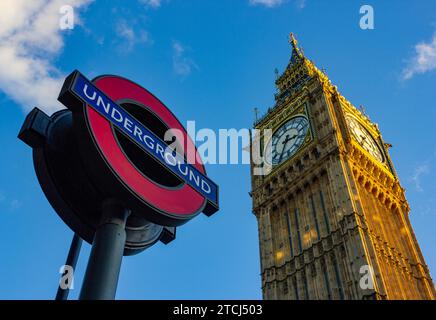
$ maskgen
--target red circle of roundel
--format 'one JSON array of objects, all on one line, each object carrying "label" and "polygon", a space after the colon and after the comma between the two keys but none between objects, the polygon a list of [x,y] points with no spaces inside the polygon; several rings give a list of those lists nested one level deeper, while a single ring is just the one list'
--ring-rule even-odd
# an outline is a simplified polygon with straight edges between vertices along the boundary
[{"label": "red circle of roundel", "polygon": [[[181,217],[192,215],[200,212],[204,207],[206,199],[187,184],[176,190],[163,187],[156,184],[147,178],[135,168],[123,152],[114,135],[110,122],[88,105],[86,108],[88,117],[89,126],[97,144],[108,164],[129,189],[138,197],[158,210],[168,214]],[[117,76],[103,76],[93,81],[93,84],[101,90],[115,102],[125,99],[132,100],[148,107],[170,128],[177,129],[183,132],[187,150],[196,150],[192,141],[187,134],[184,128],[168,108],[159,100],[153,95],[145,89],[131,81]],[[206,174],[203,165],[197,161],[195,166],[201,173]],[[197,153],[195,158],[200,159]]]}]

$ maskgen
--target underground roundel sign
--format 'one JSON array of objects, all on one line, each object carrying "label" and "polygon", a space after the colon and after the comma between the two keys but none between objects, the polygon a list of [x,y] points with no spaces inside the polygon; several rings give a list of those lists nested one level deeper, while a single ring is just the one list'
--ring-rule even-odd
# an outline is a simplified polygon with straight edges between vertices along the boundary
[{"label": "underground roundel sign", "polygon": [[[194,144],[181,124],[170,110],[158,99],[147,90],[135,83],[122,77],[109,75],[97,77],[91,82],[77,70],[67,77],[58,99],[73,112],[73,130],[79,142],[79,148],[92,179],[108,193],[119,198],[136,211],[136,216],[141,215],[147,220],[164,225],[181,225],[201,212],[210,215],[218,210],[218,186],[208,177]],[[177,133],[169,143],[165,139],[169,129]],[[188,152],[193,152],[194,156],[188,157]]]}]

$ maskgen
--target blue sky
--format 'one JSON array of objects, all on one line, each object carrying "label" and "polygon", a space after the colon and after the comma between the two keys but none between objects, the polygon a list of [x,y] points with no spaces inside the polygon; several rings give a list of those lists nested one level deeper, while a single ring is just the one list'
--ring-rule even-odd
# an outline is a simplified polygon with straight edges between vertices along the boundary
[{"label": "blue sky", "polygon": [[[0,159],[0,225],[2,262],[0,266],[0,299],[52,299],[56,290],[60,266],[64,263],[72,234],[49,205],[40,188],[34,173],[30,149],[16,138],[27,111],[36,105],[50,113],[60,107],[55,101],[63,77],[74,69],[78,69],[90,78],[102,74],[117,74],[131,79],[147,88],[167,104],[183,123],[195,119],[198,128],[246,128],[252,125],[254,106],[263,111],[273,104],[275,67],[282,71],[289,59],[290,49],[287,39],[290,31],[295,33],[306,54],[319,68],[323,68],[342,93],[356,106],[363,105],[372,120],[378,123],[386,142],[393,144],[391,154],[411,207],[411,221],[432,275],[436,276],[435,230],[436,220],[436,147],[435,142],[436,108],[436,3],[432,1],[339,1],[221,0],[217,1],[155,0],[110,1],[72,0],[7,0],[0,3],[0,136],[3,153]],[[139,255],[124,258],[117,295],[121,299],[261,299],[260,274],[256,219],[251,213],[249,168],[245,165],[208,165],[208,173],[221,187],[221,211],[210,218],[200,216],[179,229],[177,240],[167,246],[159,244]],[[75,9],[75,29],[58,30],[59,8],[70,3]],[[359,10],[362,4],[372,4],[375,14],[375,30],[359,29]],[[77,299],[89,252],[89,244],[82,249],[71,298]]]}]

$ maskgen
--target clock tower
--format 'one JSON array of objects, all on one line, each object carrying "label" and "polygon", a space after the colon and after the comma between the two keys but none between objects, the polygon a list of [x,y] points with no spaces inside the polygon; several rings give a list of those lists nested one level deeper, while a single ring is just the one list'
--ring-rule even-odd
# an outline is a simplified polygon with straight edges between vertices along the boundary
[{"label": "clock tower", "polygon": [[[409,206],[389,155],[389,144],[384,142],[377,124],[373,123],[363,110],[358,110],[341,94],[324,73],[305,57],[291,33],[292,56],[286,69],[276,80],[277,92],[275,96],[276,104],[261,118],[256,120],[254,127],[261,132],[259,147],[260,162],[252,160],[252,192],[253,210],[258,222],[263,298],[271,299],[436,299],[436,294],[434,286],[409,220]],[[260,174],[258,168],[272,168]],[[269,129],[271,134],[261,135]]]}]

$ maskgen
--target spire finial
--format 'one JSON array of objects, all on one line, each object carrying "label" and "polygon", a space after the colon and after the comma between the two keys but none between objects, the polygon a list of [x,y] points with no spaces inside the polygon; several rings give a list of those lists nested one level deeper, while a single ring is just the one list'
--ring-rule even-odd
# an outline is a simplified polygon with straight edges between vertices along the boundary
[{"label": "spire finial", "polygon": [[293,49],[298,51],[298,43],[294,35],[295,34],[291,32],[289,37],[289,41],[293,48]]},{"label": "spire finial", "polygon": [[289,36],[289,43],[291,44],[292,48],[292,52],[293,52],[292,56],[298,57],[302,58],[304,55],[302,51],[303,50],[299,48],[298,43],[298,42],[295,37],[294,33],[291,32]]}]

